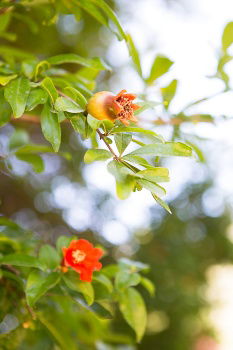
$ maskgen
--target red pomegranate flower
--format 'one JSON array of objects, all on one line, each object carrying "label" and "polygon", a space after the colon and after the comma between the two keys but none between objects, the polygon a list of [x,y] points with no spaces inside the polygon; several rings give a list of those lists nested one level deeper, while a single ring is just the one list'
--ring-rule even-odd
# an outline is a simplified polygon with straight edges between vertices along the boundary
[{"label": "red pomegranate flower", "polygon": [[94,248],[92,244],[88,241],[84,239],[80,239],[78,240],[72,240],[68,248],[64,247],[62,248],[63,254],[63,259],[62,263],[63,267],[70,267],[80,274],[80,278],[82,281],[91,282],[92,278],[92,274],[94,270],[101,270],[102,264],[98,260],[102,257],[103,251],[99,248]]},{"label": "red pomegranate flower", "polygon": [[127,125],[131,122],[138,122],[134,115],[134,111],[135,111],[141,107],[137,105],[132,102],[136,97],[136,95],[132,94],[126,92],[126,90],[121,90],[116,96],[112,93],[107,91],[102,91],[97,93],[92,96],[88,103],[87,108],[88,113],[94,117],[100,120],[108,119],[112,121],[116,120],[120,120],[123,124]]}]

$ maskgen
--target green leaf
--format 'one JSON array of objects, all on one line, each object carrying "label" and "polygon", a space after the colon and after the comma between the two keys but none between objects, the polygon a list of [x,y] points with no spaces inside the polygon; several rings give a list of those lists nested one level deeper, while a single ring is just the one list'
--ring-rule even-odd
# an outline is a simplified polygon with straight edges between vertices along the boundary
[{"label": "green leaf", "polygon": [[65,94],[66,94],[71,98],[79,105],[84,109],[86,108],[87,102],[86,98],[85,98],[81,92],[76,89],[72,87],[66,87],[64,90]]},{"label": "green leaf", "polygon": [[126,155],[121,158],[132,163],[134,163],[145,167],[150,169],[154,169],[154,168],[148,161],[143,158],[139,156],[133,155]]},{"label": "green leaf", "polygon": [[28,143],[24,145],[17,150],[16,154],[29,154],[46,153],[54,153],[54,152],[51,146],[49,146],[42,144],[32,144]]},{"label": "green leaf", "polygon": [[148,271],[149,269],[149,265],[142,263],[138,261],[131,260],[126,258],[120,258],[119,261],[120,267],[125,269],[128,270],[130,269],[131,272],[144,271]]},{"label": "green leaf", "polygon": [[108,21],[106,17],[103,14],[95,5],[88,1],[88,2],[85,0],[79,0],[78,3],[79,6],[88,13],[92,16],[98,21],[102,24],[108,27]]},{"label": "green leaf", "polygon": [[169,172],[167,168],[160,167],[156,167],[156,168],[144,170],[139,171],[135,176],[152,182],[167,182],[170,180],[169,177]]},{"label": "green leaf", "polygon": [[116,28],[116,32],[115,32],[119,40],[123,40],[123,39],[127,40],[126,34],[125,33],[115,13],[114,12],[107,3],[103,0],[91,0],[92,3],[96,4],[106,15],[115,27]]},{"label": "green leaf", "polygon": [[233,43],[233,22],[229,22],[225,27],[223,32],[222,39],[222,45],[223,51],[227,51],[228,47]]},{"label": "green leaf", "polygon": [[16,129],[11,136],[9,140],[9,144],[8,146],[9,150],[16,149],[29,143],[29,137],[27,132],[23,129]]},{"label": "green leaf", "polygon": [[66,63],[72,63],[81,65],[95,69],[100,70],[111,70],[107,64],[102,60],[99,58],[84,58],[76,54],[70,54],[63,54],[51,57],[46,60],[52,65],[58,65]]},{"label": "green leaf", "polygon": [[129,35],[131,34],[126,34],[126,40],[128,48],[130,55],[132,58],[134,64],[139,75],[142,76],[142,72],[140,60],[139,54],[131,36]]},{"label": "green leaf", "polygon": [[19,322],[17,318],[13,315],[11,314],[7,314],[3,319],[0,324],[0,335],[7,334],[14,330],[15,329],[19,326]]},{"label": "green leaf", "polygon": [[40,88],[36,88],[31,90],[27,100],[26,106],[26,110],[29,111],[33,110],[36,107],[41,104],[45,104],[47,102],[48,96],[47,92],[44,90]]},{"label": "green leaf", "polygon": [[162,55],[158,55],[155,59],[152,66],[151,70],[150,75],[146,81],[149,84],[153,84],[155,81],[157,79],[163,75],[169,70],[173,63],[170,59]]},{"label": "green leaf", "polygon": [[46,292],[52,288],[60,281],[60,277],[59,273],[55,272],[47,274],[48,275],[39,273],[41,272],[36,271],[32,271],[29,276],[27,281],[25,293],[26,293],[26,298],[28,305],[32,307]]},{"label": "green leaf", "polygon": [[102,284],[104,286],[105,286],[109,293],[112,293],[113,289],[113,286],[111,281],[108,277],[101,273],[97,273],[93,276],[93,280],[98,282]]},{"label": "green leaf", "polygon": [[110,173],[115,177],[116,181],[116,188],[117,196],[121,199],[126,199],[130,194],[133,190],[135,185],[135,181],[133,177],[134,176],[134,172],[121,163],[118,162],[114,160],[108,164],[107,168]]},{"label": "green leaf", "polygon": [[122,154],[130,143],[132,139],[132,135],[128,134],[124,134],[120,133],[114,135],[114,139],[118,150],[120,154],[121,156]]},{"label": "green leaf", "polygon": [[94,301],[94,290],[91,283],[82,281],[79,279],[79,275],[76,272],[70,271],[62,276],[66,284],[70,289],[78,292],[82,294],[83,294],[84,297],[88,305],[92,305]]},{"label": "green leaf", "polygon": [[87,120],[87,121],[90,126],[93,130],[95,130],[100,127],[100,126],[102,123],[102,121],[97,119],[93,117],[89,114],[88,113]]},{"label": "green leaf", "polygon": [[125,290],[122,294],[119,302],[120,310],[127,323],[132,327],[136,334],[137,342],[139,342],[144,334],[146,326],[147,320],[147,315],[145,305],[143,300],[141,296],[138,291],[131,287],[130,288]]},{"label": "green leaf", "polygon": [[14,118],[18,118],[24,113],[28,96],[30,91],[30,84],[28,79],[23,77],[19,77],[19,78],[13,80],[9,82],[6,87],[4,92],[5,98],[9,103],[10,104],[13,111]]},{"label": "green leaf", "polygon": [[125,132],[142,133],[146,135],[151,135],[157,138],[159,142],[164,142],[164,141],[162,136],[157,134],[151,130],[147,130],[142,128],[136,127],[127,127],[121,126],[116,128],[115,127],[112,131],[111,129],[111,134],[113,134]]},{"label": "green leaf", "polygon": [[43,172],[44,170],[44,164],[43,160],[40,155],[34,154],[23,154],[16,152],[16,157],[20,160],[24,162],[29,163],[32,167],[34,172],[39,173]]},{"label": "green leaf", "polygon": [[1,105],[0,112],[0,127],[4,126],[4,125],[10,121],[12,112],[11,113],[11,108],[9,104],[4,98],[4,93],[2,89],[0,92],[0,107]]},{"label": "green leaf", "polygon": [[4,32],[7,28],[10,23],[11,17],[12,14],[9,12],[8,12],[4,14],[1,13],[0,29],[0,32]]},{"label": "green leaf", "polygon": [[56,249],[50,245],[46,244],[41,247],[39,253],[39,258],[40,262],[44,265],[49,269],[53,270],[54,269],[60,265],[61,259]]},{"label": "green leaf", "polygon": [[52,103],[54,104],[57,98],[58,98],[58,94],[56,89],[54,85],[52,80],[48,77],[46,77],[46,79],[45,77],[41,83],[41,85],[48,94]]},{"label": "green leaf", "polygon": [[149,278],[142,277],[141,278],[140,282],[143,287],[148,291],[151,297],[153,297],[155,294],[155,287],[151,280],[147,279]]},{"label": "green leaf", "polygon": [[151,192],[156,194],[160,196],[162,196],[166,194],[166,190],[161,186],[154,182],[149,181],[142,179],[137,179],[137,183]]},{"label": "green leaf", "polygon": [[84,162],[86,163],[90,163],[96,161],[104,161],[112,157],[112,153],[111,152],[104,149],[88,149],[84,156]]},{"label": "green leaf", "polygon": [[58,152],[60,146],[61,138],[61,130],[57,114],[51,112],[49,104],[45,104],[41,115],[41,126],[43,134],[46,140],[48,140],[51,144],[55,152]]},{"label": "green leaf", "polygon": [[172,213],[169,207],[166,202],[165,202],[154,193],[152,193],[153,198],[157,201],[159,205],[163,207],[167,212],[168,210],[168,213],[172,214]]},{"label": "green leaf", "polygon": [[54,104],[55,109],[59,112],[60,112],[79,113],[84,111],[84,109],[74,102],[68,98],[62,97],[58,97],[55,102],[55,106]]},{"label": "green leaf", "polygon": [[26,267],[34,267],[42,270],[44,269],[44,265],[38,260],[38,258],[24,254],[18,253],[14,253],[16,254],[12,254],[6,255],[1,258],[0,259],[0,264],[19,266]]},{"label": "green leaf", "polygon": [[64,247],[68,247],[71,241],[72,241],[72,237],[67,236],[63,236],[63,235],[61,236],[57,239],[56,246],[58,252],[61,257],[62,255],[62,248]]},{"label": "green leaf", "polygon": [[176,156],[191,157],[192,155],[192,148],[180,142],[168,142],[164,143],[159,143],[147,145],[140,148],[128,154],[131,155],[148,155],[165,157],[170,156]]},{"label": "green leaf", "polygon": [[41,74],[42,75],[43,72],[47,71],[50,67],[50,63],[48,61],[44,60],[40,62],[36,65],[35,70],[35,80],[38,80],[38,78]]},{"label": "green leaf", "polygon": [[128,273],[124,270],[120,270],[117,274],[115,280],[115,285],[117,289],[122,290],[123,290],[132,286],[135,286],[139,284],[141,279],[140,275],[137,273]]},{"label": "green leaf", "polygon": [[169,105],[176,93],[177,85],[177,80],[173,80],[168,86],[160,89],[163,99],[165,108],[168,109]]},{"label": "green leaf", "polygon": [[17,77],[17,74],[13,74],[11,75],[7,75],[3,76],[5,75],[0,75],[0,85],[4,86],[8,84],[9,82]]}]

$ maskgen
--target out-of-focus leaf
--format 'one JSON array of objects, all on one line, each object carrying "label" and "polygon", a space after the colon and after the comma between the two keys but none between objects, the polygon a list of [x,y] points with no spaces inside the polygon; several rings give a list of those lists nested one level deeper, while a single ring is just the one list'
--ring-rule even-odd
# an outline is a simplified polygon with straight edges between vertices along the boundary
[{"label": "out-of-focus leaf", "polygon": [[97,4],[95,5],[102,9],[103,11],[112,23],[116,29],[116,31],[115,32],[119,40],[123,40],[123,39],[127,40],[126,34],[125,33],[115,13],[114,12],[107,3],[103,0],[91,0],[92,3]]},{"label": "out-of-focus leaf", "polygon": [[0,28],[0,32],[4,32],[7,28],[9,24],[11,19],[11,15],[12,15],[9,11],[8,13],[2,14],[1,15]]},{"label": "out-of-focus leaf", "polygon": [[24,254],[18,253],[14,253],[16,254],[12,254],[6,255],[0,258],[0,264],[3,264],[8,265],[8,264],[16,266],[29,267],[34,267],[42,270],[44,269],[44,265],[38,260],[38,258]]},{"label": "out-of-focus leaf", "polygon": [[172,214],[172,213],[167,203],[165,202],[154,193],[151,193],[153,197],[158,203],[158,204],[164,208],[168,213]]},{"label": "out-of-focus leaf", "polygon": [[10,121],[11,115],[11,108],[8,102],[4,99],[4,94],[2,89],[0,92],[0,107],[1,105],[0,112],[0,127],[4,126],[4,125]]},{"label": "out-of-focus leaf", "polygon": [[19,77],[19,78],[13,80],[8,83],[5,89],[4,94],[7,101],[10,104],[13,111],[13,114],[15,118],[19,118],[24,112],[26,105],[27,100],[30,90],[30,84],[28,79],[23,77]]},{"label": "out-of-focus leaf", "polygon": [[141,278],[140,282],[143,287],[148,291],[151,297],[153,297],[155,294],[155,287],[151,280],[149,280],[149,279],[145,277],[141,277]]},{"label": "out-of-focus leaf", "polygon": [[58,323],[58,325],[54,322],[54,318],[50,321],[48,318],[48,316],[46,313],[42,314],[42,312],[37,312],[37,316],[39,320],[46,328],[48,330],[59,345],[59,348],[63,350],[77,350],[76,344],[74,344],[73,340],[70,336],[70,335],[67,331],[63,329],[61,333],[60,328]]},{"label": "out-of-focus leaf", "polygon": [[11,136],[9,140],[9,144],[8,146],[9,150],[15,149],[25,145],[28,144],[29,140],[29,137],[27,131],[23,129],[16,129]]},{"label": "out-of-focus leaf", "polygon": [[45,144],[32,144],[28,143],[24,145],[17,150],[16,154],[29,154],[46,153],[54,153],[54,152],[51,146],[43,145]]},{"label": "out-of-focus leaf", "polygon": [[48,290],[52,288],[59,282],[60,278],[60,274],[56,272],[53,272],[45,275],[37,271],[32,271],[29,276],[27,282],[26,286],[26,290],[25,290],[27,302],[29,306],[33,306]]},{"label": "out-of-focus leaf", "polygon": [[115,280],[115,285],[117,289],[122,290],[123,290],[132,286],[135,286],[139,284],[141,279],[140,275],[137,273],[126,273],[126,271],[124,270],[120,270],[117,274]]},{"label": "out-of-focus leaf", "polygon": [[123,165],[123,164],[113,160],[108,164],[107,168],[110,173],[115,177],[116,181],[116,190],[117,194],[120,199],[126,199],[130,194],[133,190],[135,185],[135,181],[133,177],[134,173],[134,172]]},{"label": "out-of-focus leaf", "polygon": [[141,339],[145,331],[147,320],[147,315],[145,305],[143,300],[141,296],[137,290],[132,287],[131,287],[122,292],[122,293],[119,304],[120,308],[120,310],[127,323],[132,327],[136,334],[137,341],[138,343]]},{"label": "out-of-focus leaf", "polygon": [[105,17],[101,11],[102,10],[99,10],[97,6],[96,6],[92,3],[88,1],[84,0],[75,0],[76,3],[84,10],[92,16],[98,21],[102,24],[108,27],[108,21],[106,17]]},{"label": "out-of-focus leaf", "polygon": [[142,179],[137,179],[137,183],[151,192],[154,193],[159,196],[162,196],[166,194],[166,190],[161,186],[154,182],[149,181]]},{"label": "out-of-focus leaf", "polygon": [[85,58],[80,56],[76,54],[70,54],[63,54],[51,57],[46,60],[52,65],[58,65],[66,63],[72,63],[81,65],[95,69],[100,70],[111,70],[107,64],[102,60],[99,58]]},{"label": "out-of-focus leaf", "polygon": [[25,154],[17,153],[16,151],[16,157],[20,160],[29,164],[32,166],[34,172],[39,173],[43,172],[44,170],[44,164],[43,160],[40,155],[34,154],[29,154],[23,153]]},{"label": "out-of-focus leaf", "polygon": [[86,163],[90,163],[96,161],[104,161],[112,157],[112,153],[110,151],[103,149],[88,149],[84,156],[84,162]]},{"label": "out-of-focus leaf", "polygon": [[140,60],[139,54],[132,38],[130,34],[126,34],[126,40],[129,52],[137,71],[138,72],[140,76],[142,76],[142,72]]},{"label": "out-of-focus leaf", "polygon": [[13,11],[12,16],[20,21],[25,23],[28,27],[30,31],[34,34],[37,34],[39,29],[37,22],[32,19],[30,15],[29,17],[28,14],[21,14]]},{"label": "out-of-focus leaf", "polygon": [[46,244],[40,248],[39,255],[39,259],[43,265],[44,265],[49,269],[53,270],[54,269],[60,265],[61,259],[56,249],[50,245]]},{"label": "out-of-focus leaf", "polygon": [[64,274],[63,278],[66,284],[69,288],[82,294],[83,294],[84,297],[88,305],[92,305],[94,301],[94,290],[91,283],[89,282],[87,282],[81,281],[78,274],[72,271],[67,272],[69,273]]},{"label": "out-of-focus leaf", "polygon": [[13,315],[11,314],[7,314],[3,319],[0,324],[0,335],[7,334],[14,330],[15,329],[19,326],[19,322],[17,318]]},{"label": "out-of-focus leaf", "polygon": [[54,104],[57,98],[58,98],[58,94],[56,89],[54,85],[52,80],[48,77],[46,77],[46,79],[45,77],[41,83],[41,85],[45,90],[48,94],[50,98],[52,103]]},{"label": "out-of-focus leaf", "polygon": [[125,150],[130,143],[132,139],[132,135],[128,134],[119,133],[114,135],[114,139],[118,150],[120,154],[121,155]]},{"label": "out-of-focus leaf", "polygon": [[68,247],[72,239],[72,237],[65,236],[61,236],[57,239],[56,246],[57,250],[59,255],[61,256],[62,254],[62,248],[64,247]]},{"label": "out-of-focus leaf", "polygon": [[163,75],[169,70],[173,63],[170,59],[164,56],[160,55],[158,55],[155,59],[153,63],[149,77],[146,80],[147,83],[150,84],[154,83],[156,79],[157,79]]},{"label": "out-of-focus leaf", "polygon": [[164,143],[160,143],[147,145],[140,148],[128,154],[131,155],[149,155],[165,157],[170,156],[176,156],[191,157],[192,155],[192,148],[189,146],[180,142],[168,142]]},{"label": "out-of-focus leaf", "polygon": [[110,279],[105,275],[102,273],[98,273],[93,276],[93,280],[98,282],[105,286],[109,293],[112,293],[113,289],[112,283]]},{"label": "out-of-focus leaf", "polygon": [[131,272],[144,271],[148,271],[149,269],[149,265],[145,264],[141,262],[132,260],[125,258],[121,258],[119,259],[119,263],[121,267],[122,268],[126,268],[128,270],[129,268]]},{"label": "out-of-focus leaf", "polygon": [[165,108],[168,109],[169,105],[176,93],[177,85],[177,80],[173,80],[168,86],[160,89],[163,99]]},{"label": "out-of-focus leaf", "polygon": [[17,77],[17,74],[13,74],[11,75],[7,75],[3,76],[5,75],[0,75],[0,85],[4,86],[8,84],[9,82]]},{"label": "out-of-focus leaf", "polygon": [[233,22],[229,22],[225,27],[223,32],[222,39],[222,47],[225,52],[228,48],[233,42]]},{"label": "out-of-focus leaf", "polygon": [[84,111],[84,109],[74,102],[68,98],[62,97],[58,97],[55,102],[55,106],[54,104],[55,109],[59,112],[60,112],[79,113]]},{"label": "out-of-focus leaf", "polygon": [[45,104],[47,102],[48,96],[47,92],[44,90],[40,88],[36,88],[31,90],[27,100],[26,106],[26,110],[29,111],[33,110],[36,107],[41,104]]},{"label": "out-of-focus leaf", "polygon": [[48,140],[51,144],[55,152],[58,152],[60,146],[61,138],[61,130],[57,114],[51,112],[49,104],[45,104],[41,115],[41,126],[43,134],[46,140]]}]

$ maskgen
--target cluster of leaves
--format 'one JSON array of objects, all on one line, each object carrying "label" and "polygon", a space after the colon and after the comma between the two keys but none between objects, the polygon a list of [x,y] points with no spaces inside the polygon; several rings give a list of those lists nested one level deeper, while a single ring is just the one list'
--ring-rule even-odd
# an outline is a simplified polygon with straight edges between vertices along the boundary
[{"label": "cluster of leaves", "polygon": [[[127,198],[131,192],[144,188],[150,191],[157,202],[170,212],[168,205],[160,197],[165,194],[165,190],[159,183],[170,181],[168,169],[159,165],[160,158],[173,156],[192,157],[192,147],[202,157],[200,150],[188,140],[190,146],[179,141],[184,138],[178,126],[184,122],[213,121],[212,117],[204,114],[187,116],[186,110],[190,105],[174,116],[170,111],[170,105],[176,93],[178,83],[176,79],[160,89],[161,103],[169,119],[157,118],[152,125],[171,124],[174,130],[171,142],[165,142],[163,138],[154,131],[132,124],[126,127],[119,122],[99,121],[86,113],[86,104],[96,88],[96,81],[100,72],[110,72],[110,67],[101,58],[87,58],[75,53],[58,53],[54,56],[41,53],[38,57],[14,43],[18,34],[13,29],[12,22],[17,21],[32,32],[40,34],[41,26],[53,26],[62,14],[73,14],[78,22],[87,15],[92,17],[99,23],[115,33],[119,39],[125,41],[134,65],[146,88],[157,84],[159,78],[168,72],[174,62],[161,55],[156,56],[148,76],[144,77],[139,55],[131,36],[124,31],[116,15],[104,0],[90,0],[30,1],[2,1],[0,3],[0,36],[4,41],[4,45],[0,45],[0,127],[10,123],[17,125],[21,123],[40,123],[43,136],[52,145],[33,143],[24,129],[17,129],[10,138],[8,146],[0,156],[1,167],[10,172],[12,156],[16,156],[20,160],[30,164],[35,172],[43,172],[44,168],[42,154],[55,152],[69,160],[73,156],[64,151],[62,141],[62,125],[69,125],[84,139],[90,139],[93,148],[87,150],[84,157],[86,163],[110,160],[107,166],[110,173],[115,177],[117,194],[122,199]],[[94,335],[88,333],[84,343],[92,336],[92,344],[99,338],[108,342],[126,343],[131,341],[111,333],[107,338],[105,325],[97,318],[92,318],[91,312],[102,318],[110,319],[115,316],[116,304],[126,321],[135,331],[139,342],[145,330],[146,314],[144,302],[138,290],[143,286],[153,295],[154,288],[150,281],[142,275],[149,268],[141,263],[121,259],[117,264],[106,266],[100,273],[96,273],[92,284],[78,281],[77,274],[70,272],[64,274],[59,270],[61,247],[68,244],[69,238],[62,236],[57,240],[57,246],[42,245],[38,251],[38,243],[35,239],[31,240],[23,230],[10,220],[0,216],[0,221],[4,229],[1,233],[1,279],[2,321],[0,325],[0,334],[7,334],[21,325],[20,330],[36,330],[43,340],[48,338],[48,350],[51,343],[50,333],[62,349],[76,349],[76,343],[82,342],[81,332],[74,338],[78,326],[88,323]],[[230,60],[227,51],[231,42],[232,23],[224,31],[221,56],[222,64],[218,70],[218,76],[228,82],[223,73],[224,64]],[[139,96],[140,107],[138,114],[149,108],[153,110],[158,101],[148,101],[146,93]],[[22,332],[17,341],[23,349],[31,348],[30,339],[24,344]],[[64,327],[62,334],[58,331],[61,319]],[[64,325],[64,315],[69,315],[67,325]],[[95,330],[97,322],[101,330],[101,335]],[[105,143],[106,149],[99,148],[101,141]],[[130,153],[125,154],[126,149],[131,147]]]},{"label": "cluster of leaves", "polygon": [[[85,153],[84,161],[88,163],[98,160],[114,159],[108,164],[108,170],[115,176],[118,197],[122,199],[127,198],[131,192],[145,188],[150,191],[157,202],[170,212],[169,207],[160,197],[166,194],[165,189],[157,183],[169,181],[168,169],[156,166],[160,157],[177,156],[192,157],[191,147],[179,142],[165,142],[162,137],[153,131],[142,128],[133,124],[128,127],[123,126],[120,122],[99,121],[90,115],[86,115],[86,106],[95,85],[94,81],[101,70],[106,70],[110,68],[99,58],[84,58],[76,54],[62,54],[39,61],[34,57],[29,57],[15,49],[7,47],[1,54],[3,58],[0,68],[1,101],[0,124],[4,125],[11,120],[12,114],[14,118],[20,118],[24,120],[39,122],[45,139],[51,143],[54,152],[58,152],[61,144],[61,122],[69,122],[77,133],[84,139],[91,139],[93,147]],[[128,45],[131,55],[139,73],[141,74],[140,62],[139,57],[131,37],[124,32],[116,16],[105,2],[83,2],[79,5],[99,18],[96,13],[98,5],[115,25],[120,40],[125,39]],[[43,167],[37,152],[51,151],[48,147],[41,145],[27,145],[16,149],[15,155],[21,160],[34,164],[33,168],[37,171],[42,171]],[[172,63],[169,59],[159,56],[155,59],[150,75],[146,80],[148,84],[154,83],[156,79],[168,71]],[[11,11],[0,16],[5,18],[5,24],[1,27],[4,34],[11,17]],[[168,106],[173,94],[169,89],[163,88],[163,94]],[[131,142],[140,147],[127,154],[122,154]],[[98,148],[97,135],[105,142],[109,150]],[[138,114],[152,105],[147,102],[142,102]],[[74,73],[69,71],[69,64],[77,64],[79,69]],[[119,152],[117,156],[109,145],[114,141]],[[2,159],[6,162],[7,154]],[[69,6],[65,1],[64,6]]]},{"label": "cluster of leaves", "polygon": [[[105,267],[99,272],[95,272],[93,278],[93,282],[84,282],[79,279],[79,275],[75,272],[71,270],[64,273],[60,267],[62,259],[62,248],[67,247],[73,238],[66,236],[61,236],[57,239],[56,248],[48,244],[40,244],[31,238],[29,234],[12,221],[2,216],[0,219],[0,223],[2,231],[0,242],[0,253],[9,253],[1,256],[0,260],[1,270],[1,283],[7,285],[8,290],[14,289],[16,293],[19,289],[25,308],[24,298],[28,306],[28,309],[34,320],[41,321],[42,316],[38,310],[44,302],[49,303],[50,296],[62,296],[70,301],[70,303],[77,303],[80,309],[85,309],[94,313],[97,317],[105,319],[110,319],[114,317],[116,306],[118,305],[123,317],[136,333],[137,341],[140,341],[145,331],[146,323],[146,308],[142,297],[135,287],[140,285],[147,289],[152,297],[154,294],[154,287],[151,281],[142,275],[148,271],[149,266],[140,262],[132,261],[125,258],[120,259],[117,264],[112,264]],[[12,319],[15,319],[16,315],[7,314],[0,325],[0,334],[6,334],[14,329],[28,320],[28,311],[24,310],[24,318],[20,317],[21,321],[13,322],[14,328],[12,324]],[[11,236],[10,232],[14,232],[13,236],[16,236],[16,232],[21,234],[21,238],[16,242]],[[39,246],[38,255],[33,251]],[[27,235],[27,244],[25,245],[24,240]],[[22,300],[18,300],[19,305]]]}]

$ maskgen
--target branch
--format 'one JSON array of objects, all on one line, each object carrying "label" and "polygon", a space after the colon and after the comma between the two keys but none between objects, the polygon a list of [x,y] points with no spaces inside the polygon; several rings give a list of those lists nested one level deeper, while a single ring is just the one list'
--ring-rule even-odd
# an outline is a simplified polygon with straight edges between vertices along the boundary
[{"label": "branch", "polygon": [[112,148],[106,140],[105,137],[105,135],[101,133],[99,129],[96,129],[97,132],[100,138],[101,141],[102,139],[109,150],[113,155],[115,160],[120,161],[120,157],[117,155],[116,154],[113,150]]}]

